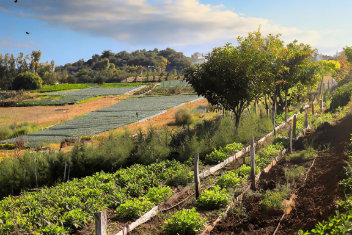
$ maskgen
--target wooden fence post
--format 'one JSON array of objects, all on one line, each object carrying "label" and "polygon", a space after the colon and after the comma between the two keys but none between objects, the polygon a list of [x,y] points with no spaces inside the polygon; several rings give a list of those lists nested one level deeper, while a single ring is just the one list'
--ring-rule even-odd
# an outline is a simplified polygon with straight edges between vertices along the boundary
[{"label": "wooden fence post", "polygon": [[314,98],[311,103],[312,113],[314,116]]},{"label": "wooden fence post", "polygon": [[65,182],[66,178],[67,162],[66,160],[64,167],[64,173],[63,178],[63,182]]},{"label": "wooden fence post", "polygon": [[323,111],[323,103],[324,97],[322,93],[321,95],[321,105],[320,103],[321,114]]},{"label": "wooden fence post", "polygon": [[200,186],[199,170],[199,154],[197,154],[195,155],[194,164],[194,174],[195,186],[195,190],[196,200],[199,197],[200,193],[200,189],[201,185]]},{"label": "wooden fence post", "polygon": [[290,123],[289,126],[289,153],[292,154],[292,136],[293,138],[292,129],[292,123]]},{"label": "wooden fence post", "polygon": [[95,219],[95,234],[98,235],[107,235],[106,228],[107,222],[107,218],[106,211],[102,211],[94,213]]},{"label": "wooden fence post", "polygon": [[255,153],[254,140],[254,136],[252,136],[251,139],[250,147],[251,161],[251,188],[252,190],[256,190],[255,181]]},{"label": "wooden fence post", "polygon": [[296,129],[297,115],[294,115],[293,119],[293,123],[292,134],[293,139],[296,139]]},{"label": "wooden fence post", "polygon": [[308,121],[308,111],[309,110],[305,109],[305,128],[308,128],[308,124],[309,126]]}]

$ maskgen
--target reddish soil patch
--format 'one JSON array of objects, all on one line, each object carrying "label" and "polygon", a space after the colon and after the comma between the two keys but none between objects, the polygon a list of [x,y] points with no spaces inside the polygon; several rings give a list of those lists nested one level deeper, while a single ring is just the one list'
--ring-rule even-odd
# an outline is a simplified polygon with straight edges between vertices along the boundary
[{"label": "reddish soil patch", "polygon": [[[332,125],[326,124],[316,130],[296,143],[296,149],[303,149],[303,142],[313,143],[314,147],[322,147],[330,145],[330,150],[320,154],[310,171],[306,182],[297,183],[297,198],[295,202],[295,206],[290,214],[282,221],[277,234],[297,234],[297,231],[301,229],[306,230],[311,229],[320,221],[327,219],[335,211],[335,201],[344,196],[338,190],[339,174],[345,164],[344,159],[344,151],[349,142],[350,136],[352,132],[352,116],[350,115]],[[248,218],[245,220],[237,215],[233,215],[218,224],[211,233],[213,234],[272,234],[274,231],[283,213],[282,211],[272,211],[272,213],[264,213],[260,207],[260,196],[253,195],[245,197],[243,203],[247,211]],[[284,163],[280,161],[269,173],[262,176],[259,183],[259,187],[264,190],[273,188],[276,183],[281,183],[284,179],[282,175]]]}]

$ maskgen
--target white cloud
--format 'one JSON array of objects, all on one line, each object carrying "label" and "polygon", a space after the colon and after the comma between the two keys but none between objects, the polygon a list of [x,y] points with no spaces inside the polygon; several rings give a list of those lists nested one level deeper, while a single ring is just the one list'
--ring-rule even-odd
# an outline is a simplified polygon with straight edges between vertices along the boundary
[{"label": "white cloud", "polygon": [[328,48],[334,45],[321,39],[325,33],[317,31],[303,31],[293,27],[284,27],[263,18],[247,17],[232,10],[227,10],[221,5],[209,5],[200,3],[199,0],[159,0],[152,4],[146,0],[30,0],[23,0],[18,2],[16,10],[11,3],[6,3],[4,8],[24,17],[29,17],[43,20],[51,24],[62,24],[76,31],[93,35],[109,37],[130,45],[147,45],[174,46],[178,47],[211,43],[232,40],[239,35],[244,35],[248,32],[255,30],[261,25],[263,33],[282,33],[283,39],[290,41],[297,39],[301,42]]}]

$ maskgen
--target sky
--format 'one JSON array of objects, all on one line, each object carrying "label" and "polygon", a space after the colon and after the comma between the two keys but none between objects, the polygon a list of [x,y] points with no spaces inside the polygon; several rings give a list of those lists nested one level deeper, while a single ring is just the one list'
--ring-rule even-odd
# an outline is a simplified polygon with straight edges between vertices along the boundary
[{"label": "sky", "polygon": [[29,54],[34,50],[40,50],[42,54],[42,61],[49,61],[54,60],[57,65],[61,65],[74,62],[80,59],[88,60],[94,54],[100,54],[105,50],[110,50],[114,52],[144,49],[151,50],[155,48],[162,49],[169,47],[183,52],[188,56],[195,52],[208,53],[215,47],[222,46],[227,42],[236,43],[236,36],[243,36],[260,28],[263,34],[281,34],[281,39],[288,43],[296,39],[300,42],[309,44],[323,54],[333,55],[342,50],[346,46],[352,46],[352,16],[350,12],[352,8],[352,0],[296,0],[292,1],[272,0],[132,0],[20,0],[16,3],[12,0],[0,0],[0,53],[12,53],[16,56],[20,51]]}]

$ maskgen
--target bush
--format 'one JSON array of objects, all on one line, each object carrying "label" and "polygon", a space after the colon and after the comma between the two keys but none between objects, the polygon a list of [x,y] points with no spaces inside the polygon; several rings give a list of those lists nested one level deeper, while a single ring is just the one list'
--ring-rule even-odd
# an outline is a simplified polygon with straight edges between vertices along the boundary
[{"label": "bush", "polygon": [[223,148],[219,148],[217,151],[217,149],[213,149],[215,150],[209,154],[206,155],[205,159],[205,163],[208,164],[215,164],[219,163],[223,161],[229,157],[229,154],[224,151]]},{"label": "bush", "polygon": [[136,199],[128,200],[119,206],[115,211],[115,213],[117,213],[119,218],[128,219],[132,219],[137,218],[141,216],[146,212],[151,209],[154,205],[153,203],[147,200],[143,200],[134,198]]},{"label": "bush", "polygon": [[342,107],[346,106],[349,102],[351,98],[352,87],[352,83],[348,83],[336,89],[335,93],[332,98],[330,106],[330,110],[334,112],[340,107]]},{"label": "bush", "polygon": [[195,208],[191,208],[193,209],[184,209],[180,211],[179,211],[169,219],[164,222],[163,228],[164,232],[169,235],[190,235],[195,234],[201,230],[204,227],[206,220],[200,217],[199,213],[196,212]]},{"label": "bush", "polygon": [[244,179],[244,178],[239,177],[236,172],[233,171],[229,171],[229,172],[225,174],[219,178],[216,184],[220,186],[222,188],[227,188],[236,186],[242,183]]},{"label": "bush", "polygon": [[151,202],[157,204],[158,204],[169,198],[173,193],[170,187],[166,186],[157,186],[159,187],[154,187],[149,189],[147,195],[146,193],[146,198]]},{"label": "bush", "polygon": [[214,188],[207,190],[206,190],[201,194],[197,200],[197,203],[200,208],[206,209],[208,210],[217,209],[226,205],[227,205],[230,199],[231,198],[226,189],[220,189],[219,185],[214,187]]},{"label": "bush", "polygon": [[177,125],[182,125],[182,126],[191,124],[192,122],[192,117],[189,111],[185,109],[182,109],[178,111],[175,114],[175,120]]},{"label": "bush", "polygon": [[37,73],[33,73],[28,71],[18,75],[14,80],[13,85],[13,89],[18,90],[31,90],[40,89],[42,86],[43,81]]},{"label": "bush", "polygon": [[167,179],[166,184],[170,186],[177,186],[182,185],[180,186],[185,186],[192,181],[193,175],[193,171],[189,171],[189,169],[185,169],[177,172],[171,176]]},{"label": "bush", "polygon": [[234,143],[226,145],[224,149],[224,153],[225,152],[229,154],[233,154],[239,151],[243,148],[243,144],[242,143],[238,143],[234,142]]}]

